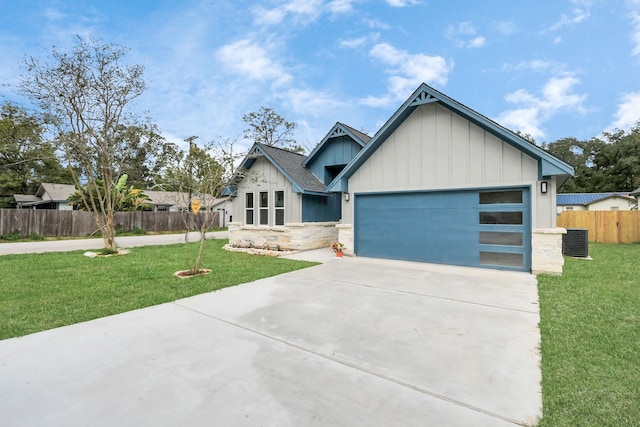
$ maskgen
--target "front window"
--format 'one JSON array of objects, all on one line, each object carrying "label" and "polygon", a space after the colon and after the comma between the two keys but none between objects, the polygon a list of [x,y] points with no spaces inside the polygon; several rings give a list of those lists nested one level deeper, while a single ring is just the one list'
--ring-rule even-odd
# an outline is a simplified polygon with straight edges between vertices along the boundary
[{"label": "front window", "polygon": [[284,205],[284,191],[275,191],[275,224],[276,226],[280,225],[284,225],[284,212],[285,214]]},{"label": "front window", "polygon": [[247,193],[245,199],[245,224],[249,225],[253,225],[254,223],[254,197],[253,193]]},{"label": "front window", "polygon": [[260,217],[260,224],[263,225],[268,225],[269,221],[269,217],[268,212],[269,214],[268,203],[268,192],[260,192],[259,195]]}]

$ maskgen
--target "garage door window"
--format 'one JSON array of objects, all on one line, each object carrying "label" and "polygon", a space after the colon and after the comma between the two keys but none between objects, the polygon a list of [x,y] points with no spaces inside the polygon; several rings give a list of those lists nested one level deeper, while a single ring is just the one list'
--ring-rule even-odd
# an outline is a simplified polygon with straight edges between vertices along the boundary
[{"label": "garage door window", "polygon": [[519,253],[506,253],[496,252],[480,251],[480,264],[489,265],[509,267],[522,267],[524,262],[523,254]]},{"label": "garage door window", "polygon": [[480,212],[480,224],[509,225],[523,225],[523,213],[520,211],[516,211],[512,212],[509,211],[505,212]]},{"label": "garage door window", "polygon": [[515,246],[523,246],[523,232],[496,232],[480,231],[480,244],[500,245]]},{"label": "garage door window", "polygon": [[519,269],[525,267],[525,230],[525,213],[524,192],[520,190],[510,190],[482,191],[478,194],[479,208],[479,238],[478,243],[480,244],[479,261],[481,265],[515,268]]},{"label": "garage door window", "polygon": [[516,190],[510,191],[502,191],[480,192],[479,196],[479,200],[480,204],[495,204],[516,203],[521,204],[523,199],[522,198],[522,191]]}]

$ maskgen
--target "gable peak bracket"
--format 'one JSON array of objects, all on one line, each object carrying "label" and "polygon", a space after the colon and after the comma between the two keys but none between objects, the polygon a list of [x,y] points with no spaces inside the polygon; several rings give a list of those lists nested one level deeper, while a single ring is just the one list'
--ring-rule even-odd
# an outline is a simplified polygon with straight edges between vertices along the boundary
[{"label": "gable peak bracket", "polygon": [[342,136],[346,135],[346,133],[340,126],[333,131],[329,137],[330,138]]},{"label": "gable peak bracket", "polygon": [[422,91],[416,95],[409,105],[410,106],[417,106],[430,103],[437,102],[437,99],[430,94],[425,91]]}]

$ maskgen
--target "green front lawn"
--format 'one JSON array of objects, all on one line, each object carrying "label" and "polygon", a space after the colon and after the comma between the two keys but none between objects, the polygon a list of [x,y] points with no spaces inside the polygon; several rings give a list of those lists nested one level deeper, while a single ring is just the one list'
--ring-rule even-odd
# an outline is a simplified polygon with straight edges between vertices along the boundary
[{"label": "green front lawn", "polygon": [[640,426],[640,245],[618,245],[590,244],[591,261],[566,258],[563,277],[538,276],[541,314],[543,415],[540,427],[577,426],[611,427]]},{"label": "green front lawn", "polygon": [[210,240],[207,245],[207,254],[202,267],[214,270],[210,275],[196,278],[182,279],[173,276],[173,272],[185,269],[185,245],[153,246],[134,248],[129,255],[118,257],[90,258],[82,256],[82,252],[53,253],[0,256],[0,339],[14,337],[158,304],[308,267],[314,263],[228,252],[222,249],[227,240]]}]

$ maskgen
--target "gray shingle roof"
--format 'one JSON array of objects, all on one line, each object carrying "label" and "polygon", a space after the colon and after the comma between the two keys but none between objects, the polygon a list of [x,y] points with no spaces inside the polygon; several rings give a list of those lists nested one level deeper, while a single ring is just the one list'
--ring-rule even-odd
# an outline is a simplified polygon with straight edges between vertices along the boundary
[{"label": "gray shingle roof", "polygon": [[265,145],[257,142],[256,146],[278,164],[289,177],[305,191],[314,192],[325,192],[326,188],[324,184],[317,179],[308,169],[302,166],[302,162],[306,159],[306,156],[286,150]]},{"label": "gray shingle roof", "polygon": [[640,194],[640,187],[633,191],[634,192],[629,193],[630,196],[639,196]]},{"label": "gray shingle roof", "polygon": [[[59,202],[65,201],[76,191],[74,185],[63,184],[47,183],[42,183],[38,190],[37,189],[36,195],[44,200],[49,200]],[[46,192],[49,198],[43,198]]]},{"label": "gray shingle roof", "polygon": [[341,122],[337,122],[343,127],[347,128],[365,144],[366,144],[370,141],[372,137],[349,126]]}]

